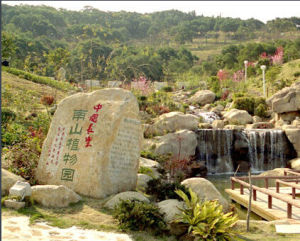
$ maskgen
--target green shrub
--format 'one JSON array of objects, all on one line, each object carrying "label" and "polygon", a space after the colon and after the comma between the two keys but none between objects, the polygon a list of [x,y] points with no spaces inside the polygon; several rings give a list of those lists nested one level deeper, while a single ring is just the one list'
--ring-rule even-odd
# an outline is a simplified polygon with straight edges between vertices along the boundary
[{"label": "green shrub", "polygon": [[174,89],[170,86],[164,86],[162,89],[162,91],[167,92],[172,92],[173,90]]},{"label": "green shrub", "polygon": [[14,68],[3,68],[3,70],[15,75],[16,75],[22,78],[32,81],[36,83],[48,85],[48,86],[53,87],[57,89],[63,90],[64,91],[77,89],[74,86],[67,82],[63,82],[51,79],[52,78],[40,76],[33,74]]},{"label": "green shrub", "polygon": [[188,233],[191,233],[195,238],[195,240],[218,241],[225,241],[234,240],[237,233],[232,229],[238,220],[238,217],[230,212],[231,213],[223,214],[222,207],[216,200],[202,201],[199,200],[197,195],[189,188],[190,199],[186,194],[180,190],[177,190],[176,193],[184,200],[186,207],[180,210],[182,212],[176,222],[186,224],[188,228]]},{"label": "green shrub", "polygon": [[233,107],[234,108],[241,110],[246,110],[249,114],[253,114],[254,112],[255,101],[254,98],[250,97],[237,97],[239,98],[235,98],[234,102]]},{"label": "green shrub", "polygon": [[136,200],[122,200],[120,204],[115,207],[113,216],[118,220],[119,227],[123,230],[143,231],[144,230],[154,232],[156,235],[166,230],[166,223],[164,222],[163,215],[159,212],[159,208],[152,204],[146,203]]},{"label": "green shrub", "polygon": [[234,99],[234,103],[233,108],[239,109],[241,110],[245,110],[250,114],[252,115],[256,113],[257,111],[257,107],[260,106],[259,111],[257,112],[261,112],[262,109],[265,109],[266,112],[267,108],[267,105],[265,99],[266,98],[258,97],[257,98],[251,97],[238,97]]},{"label": "green shrub", "polygon": [[262,104],[260,104],[255,108],[254,115],[256,115],[263,118],[264,117],[266,117],[266,113],[267,109],[266,105]]},{"label": "green shrub", "polygon": [[152,169],[148,167],[140,166],[139,169],[138,173],[145,174],[150,176],[153,177],[153,173]]},{"label": "green shrub", "polygon": [[11,121],[14,121],[16,118],[16,113],[8,108],[2,108],[1,112],[2,120],[2,125],[5,125]]},{"label": "green shrub", "polygon": [[23,141],[27,138],[28,133],[26,129],[23,125],[16,123],[10,123],[12,124],[2,125],[2,142],[3,146],[10,146],[14,145]]},{"label": "green shrub", "polygon": [[140,154],[142,158],[143,157],[149,159],[155,160],[157,159],[157,155],[156,154],[152,152],[147,150],[143,150],[143,152],[142,150]]},{"label": "green shrub", "polygon": [[294,77],[299,77],[300,75],[300,71],[295,72],[294,75],[293,73]]},{"label": "green shrub", "polygon": [[176,189],[181,190],[186,193],[188,193],[188,190],[182,185],[178,182],[172,183],[162,181],[162,179],[152,179],[147,182],[147,187],[145,191],[147,195],[148,194],[151,195],[155,200],[156,201],[162,201],[168,199],[179,199],[175,191]]}]

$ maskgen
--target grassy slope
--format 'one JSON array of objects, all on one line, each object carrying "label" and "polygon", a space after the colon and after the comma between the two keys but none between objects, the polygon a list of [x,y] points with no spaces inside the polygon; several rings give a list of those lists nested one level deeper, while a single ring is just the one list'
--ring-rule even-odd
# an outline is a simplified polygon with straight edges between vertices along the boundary
[{"label": "grassy slope", "polygon": [[20,78],[12,74],[3,71],[1,75],[2,83],[2,107],[8,107],[13,110],[22,115],[27,115],[34,112],[41,111],[45,110],[45,107],[41,104],[40,99],[43,95],[53,95],[57,103],[68,95],[66,92],[44,85],[38,84],[31,81]]}]

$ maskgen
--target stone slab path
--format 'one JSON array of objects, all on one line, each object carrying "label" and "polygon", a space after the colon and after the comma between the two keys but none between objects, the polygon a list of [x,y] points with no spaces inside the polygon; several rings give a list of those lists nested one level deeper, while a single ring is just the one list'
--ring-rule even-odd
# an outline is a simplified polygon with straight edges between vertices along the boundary
[{"label": "stone slab path", "polygon": [[87,240],[92,241],[108,241],[106,240],[115,241],[134,241],[130,236],[126,234],[122,234],[107,232],[103,232],[95,230],[87,230],[79,228],[74,226],[66,229],[62,229],[55,227],[50,226],[43,222],[36,223],[32,225],[29,225],[29,218],[25,216],[7,216],[3,215],[2,218],[2,240],[9,241],[83,241]]}]

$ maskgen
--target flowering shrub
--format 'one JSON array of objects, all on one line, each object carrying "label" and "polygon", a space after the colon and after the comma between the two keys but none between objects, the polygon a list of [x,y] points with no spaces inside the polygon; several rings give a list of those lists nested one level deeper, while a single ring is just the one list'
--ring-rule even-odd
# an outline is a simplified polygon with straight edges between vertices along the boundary
[{"label": "flowering shrub", "polygon": [[244,71],[243,70],[240,70],[236,71],[233,75],[233,81],[235,82],[239,82],[243,80],[244,78]]},{"label": "flowering shrub", "polygon": [[150,80],[147,80],[147,78],[143,76],[140,76],[139,79],[133,79],[131,85],[131,89],[134,90],[138,91],[141,94],[145,96],[147,96],[151,94],[154,90],[153,86]]},{"label": "flowering shrub", "polygon": [[283,53],[284,55],[283,47],[281,46],[279,47],[278,47],[274,55],[270,57],[273,64],[274,65],[279,65],[283,63]]},{"label": "flowering shrub", "polygon": [[227,79],[228,79],[229,75],[227,71],[225,70],[220,69],[217,74],[217,76],[219,80],[219,81],[223,81]]}]

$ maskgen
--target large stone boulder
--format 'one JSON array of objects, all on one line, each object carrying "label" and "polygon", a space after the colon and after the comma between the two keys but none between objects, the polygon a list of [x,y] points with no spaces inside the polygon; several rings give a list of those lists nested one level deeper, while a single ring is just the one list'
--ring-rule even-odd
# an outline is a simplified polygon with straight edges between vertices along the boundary
[{"label": "large stone boulder", "polygon": [[35,185],[37,186],[32,186],[32,198],[38,203],[46,207],[56,207],[54,208],[66,207],[71,203],[76,203],[81,200],[81,197],[72,190],[62,185],[56,186],[58,185]]},{"label": "large stone boulder", "polygon": [[300,128],[296,127],[298,126],[289,125],[285,125],[281,128],[285,131],[287,137],[292,144],[294,148],[297,153],[297,156],[300,157]]},{"label": "large stone boulder", "polygon": [[266,171],[262,173],[261,173],[258,175],[256,176],[284,176],[284,171],[286,170],[290,170],[287,168],[274,168],[276,169]]},{"label": "large stone boulder", "polygon": [[187,159],[195,154],[195,152],[197,144],[197,138],[195,133],[191,131],[187,130],[182,130],[174,133],[170,133],[166,135],[162,136],[158,136],[152,139],[153,140],[148,140],[146,145],[145,146],[146,149],[151,149],[151,147],[155,154],[163,155],[167,154],[171,154],[172,158],[181,159]]},{"label": "large stone boulder", "polygon": [[158,118],[148,131],[152,134],[158,135],[162,135],[184,129],[190,130],[194,130],[197,129],[199,121],[199,117],[196,116],[191,114],[185,114],[181,112],[171,112],[162,115],[158,117]]},{"label": "large stone boulder", "polygon": [[267,104],[271,107],[274,112],[279,113],[291,112],[300,110],[300,82],[296,82],[292,86],[284,88],[275,94],[267,100]]},{"label": "large stone boulder", "polygon": [[197,194],[200,199],[211,200],[218,200],[221,205],[222,205],[225,211],[229,210],[229,205],[227,201],[226,200],[211,182],[204,178],[190,178],[181,182],[181,184],[185,186],[187,188],[191,188],[193,192]]},{"label": "large stone boulder", "polygon": [[80,93],[67,97],[59,103],[57,110],[54,115],[46,140],[44,142],[42,151],[36,173],[37,180],[41,184],[64,185],[81,194],[98,198],[103,198],[109,195],[123,191],[136,189],[137,175],[142,137],[141,123],[138,119],[139,110],[137,101],[132,93],[123,89],[115,88],[113,89],[104,89],[88,93]]},{"label": "large stone boulder", "polygon": [[21,177],[14,174],[2,168],[1,171],[1,190],[2,196],[8,194],[10,188],[18,181],[24,182],[25,180]]},{"label": "large stone boulder", "polygon": [[289,161],[289,162],[291,166],[292,169],[296,170],[300,170],[300,158],[296,158]]},{"label": "large stone boulder", "polygon": [[146,189],[148,185],[147,186],[147,182],[153,179],[152,177],[146,174],[142,174],[140,173],[138,174],[137,185],[137,189],[144,190]]},{"label": "large stone boulder", "polygon": [[170,223],[175,220],[178,219],[178,215],[182,212],[178,209],[180,208],[183,209],[184,207],[184,202],[179,201],[176,199],[169,199],[157,203],[161,213],[165,214],[164,216],[164,220],[166,223]]},{"label": "large stone boulder", "polygon": [[196,92],[189,100],[190,103],[196,103],[201,105],[205,105],[208,104],[213,103],[215,99],[215,95],[212,91],[208,90],[200,90]]},{"label": "large stone boulder", "polygon": [[244,110],[232,109],[230,110],[224,114],[225,119],[231,124],[239,125],[243,125],[252,123],[253,121],[252,116],[246,111]]},{"label": "large stone boulder", "polygon": [[123,192],[116,195],[115,195],[105,203],[104,207],[110,209],[114,209],[114,207],[120,203],[121,203],[122,200],[126,201],[127,200],[137,200],[143,202],[150,203],[149,199],[142,194],[138,192],[130,191],[126,191],[128,192]]}]

